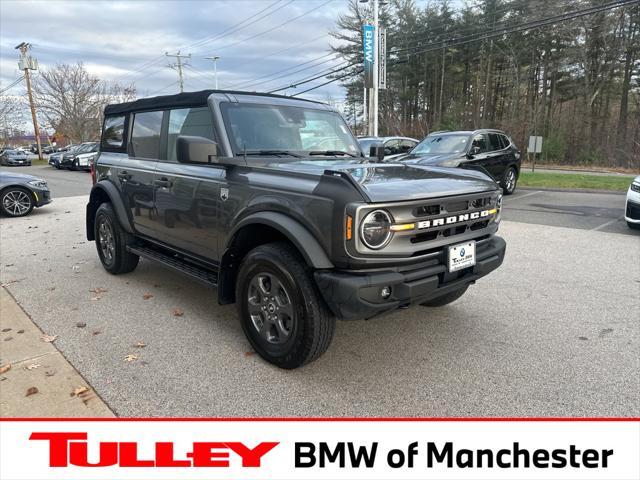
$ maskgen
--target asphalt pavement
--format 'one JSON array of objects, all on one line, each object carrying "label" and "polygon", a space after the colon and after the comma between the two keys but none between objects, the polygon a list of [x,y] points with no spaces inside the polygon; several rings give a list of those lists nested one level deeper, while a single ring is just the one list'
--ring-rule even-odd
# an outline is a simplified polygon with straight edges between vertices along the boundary
[{"label": "asphalt pavement", "polygon": [[[133,273],[112,277],[100,266],[93,242],[86,242],[84,228],[86,196],[61,198],[52,179],[55,202],[23,219],[0,219],[0,280],[45,334],[58,335],[55,345],[113,411],[119,416],[640,416],[640,236],[619,225],[624,195],[521,191],[507,199],[500,233],[508,242],[504,266],[480,281],[459,301],[442,308],[418,307],[365,322],[339,322],[332,347],[318,361],[296,371],[283,371],[265,363],[252,351],[240,328],[235,306],[217,306],[215,291],[145,260]],[[79,172],[58,172],[83,178]]]}]

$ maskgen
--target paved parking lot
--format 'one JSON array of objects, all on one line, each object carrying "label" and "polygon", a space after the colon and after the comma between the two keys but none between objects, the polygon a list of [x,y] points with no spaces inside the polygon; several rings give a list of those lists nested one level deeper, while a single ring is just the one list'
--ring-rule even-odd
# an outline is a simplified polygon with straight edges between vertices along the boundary
[{"label": "paved parking lot", "polygon": [[[501,233],[509,243],[506,260],[500,269],[476,284],[459,302],[438,309],[416,308],[366,322],[339,322],[332,348],[318,361],[297,371],[280,371],[253,354],[238,324],[235,306],[217,306],[215,292],[146,260],[133,273],[114,278],[99,265],[93,243],[86,242],[84,231],[85,197],[62,197],[25,219],[0,219],[0,280],[44,332],[59,336],[55,344],[118,416],[137,416],[640,416],[640,237],[618,226],[625,196],[522,191],[507,201]],[[79,172],[58,172],[65,175],[86,175]],[[138,358],[126,363],[129,354]]]}]

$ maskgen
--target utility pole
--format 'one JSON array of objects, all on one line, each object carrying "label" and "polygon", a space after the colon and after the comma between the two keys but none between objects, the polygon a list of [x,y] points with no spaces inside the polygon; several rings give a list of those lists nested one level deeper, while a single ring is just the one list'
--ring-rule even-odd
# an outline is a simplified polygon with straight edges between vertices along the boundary
[{"label": "utility pole", "polygon": [[170,68],[177,70],[179,78],[180,92],[183,93],[184,89],[184,83],[183,72],[182,67],[189,64],[182,64],[182,58],[191,58],[191,54],[187,55],[181,55],[179,50],[176,54],[169,54],[168,52],[164,52],[166,57],[173,57],[177,59],[176,65],[169,65]]},{"label": "utility pole", "polygon": [[216,91],[218,88],[218,84],[217,65],[217,61],[222,57],[215,55],[211,57],[205,57],[205,59],[208,59],[213,61],[214,65],[214,74],[215,87]]},{"label": "utility pole", "polygon": [[39,129],[34,102],[33,100],[30,77],[30,70],[37,70],[37,59],[30,57],[28,53],[32,45],[23,41],[22,43],[14,48],[19,50],[21,55],[19,62],[19,69],[24,70],[24,74],[26,82],[28,95],[32,117],[33,124],[38,153],[39,160],[42,160],[42,152]]}]

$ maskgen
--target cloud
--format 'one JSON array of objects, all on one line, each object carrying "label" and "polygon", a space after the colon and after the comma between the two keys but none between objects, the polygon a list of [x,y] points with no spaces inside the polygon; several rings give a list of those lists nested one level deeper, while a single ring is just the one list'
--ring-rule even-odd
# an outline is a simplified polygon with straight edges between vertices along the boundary
[{"label": "cloud", "polygon": [[[337,16],[346,9],[346,0],[335,0],[325,5],[326,0],[271,0],[153,1],[145,0],[115,1],[64,1],[58,0],[21,2],[4,0],[0,4],[0,83],[6,86],[19,75],[16,67],[17,53],[12,47],[23,41],[33,43],[32,55],[38,58],[42,69],[60,63],[83,62],[91,73],[106,80],[135,84],[140,94],[177,92],[177,73],[167,65],[176,61],[163,56],[165,51],[191,53],[190,66],[184,69],[186,90],[197,90],[213,87],[213,63],[203,57],[219,54],[218,75],[222,87],[250,84],[252,79],[290,69],[290,75],[261,84],[254,89],[274,89],[322,71],[340,61],[309,63],[306,69],[296,73],[292,67],[329,53],[330,33]],[[342,97],[342,89],[336,83],[313,92],[315,97],[326,100],[327,95],[337,98]]]}]

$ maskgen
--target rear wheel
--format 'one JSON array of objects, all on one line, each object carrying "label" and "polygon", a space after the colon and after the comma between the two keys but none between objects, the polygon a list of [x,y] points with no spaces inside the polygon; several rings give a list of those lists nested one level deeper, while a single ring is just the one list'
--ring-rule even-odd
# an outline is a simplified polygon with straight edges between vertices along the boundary
[{"label": "rear wheel", "polygon": [[312,272],[294,248],[287,243],[275,243],[260,246],[248,253],[240,266],[236,286],[236,295],[242,328],[252,346],[261,357],[280,368],[293,369],[315,360],[325,352],[331,343],[335,327],[335,319],[324,303],[312,277]]},{"label": "rear wheel", "polygon": [[468,285],[462,288],[423,303],[420,305],[431,307],[437,307],[444,306],[453,302],[460,298],[468,289]]},{"label": "rear wheel", "polygon": [[511,195],[515,190],[518,178],[517,171],[515,167],[510,167],[505,171],[502,182],[502,186],[504,195]]},{"label": "rear wheel", "polygon": [[136,267],[139,261],[139,256],[131,253],[127,251],[126,247],[134,241],[133,236],[129,234],[122,229],[110,203],[102,203],[96,213],[94,226],[94,230],[96,245],[99,257],[104,268],[109,272],[113,274],[127,273],[133,271]]},{"label": "rear wheel", "polygon": [[32,193],[25,188],[17,187],[10,187],[2,192],[0,196],[0,207],[3,213],[12,217],[20,217],[28,215],[33,209],[35,205]]}]

